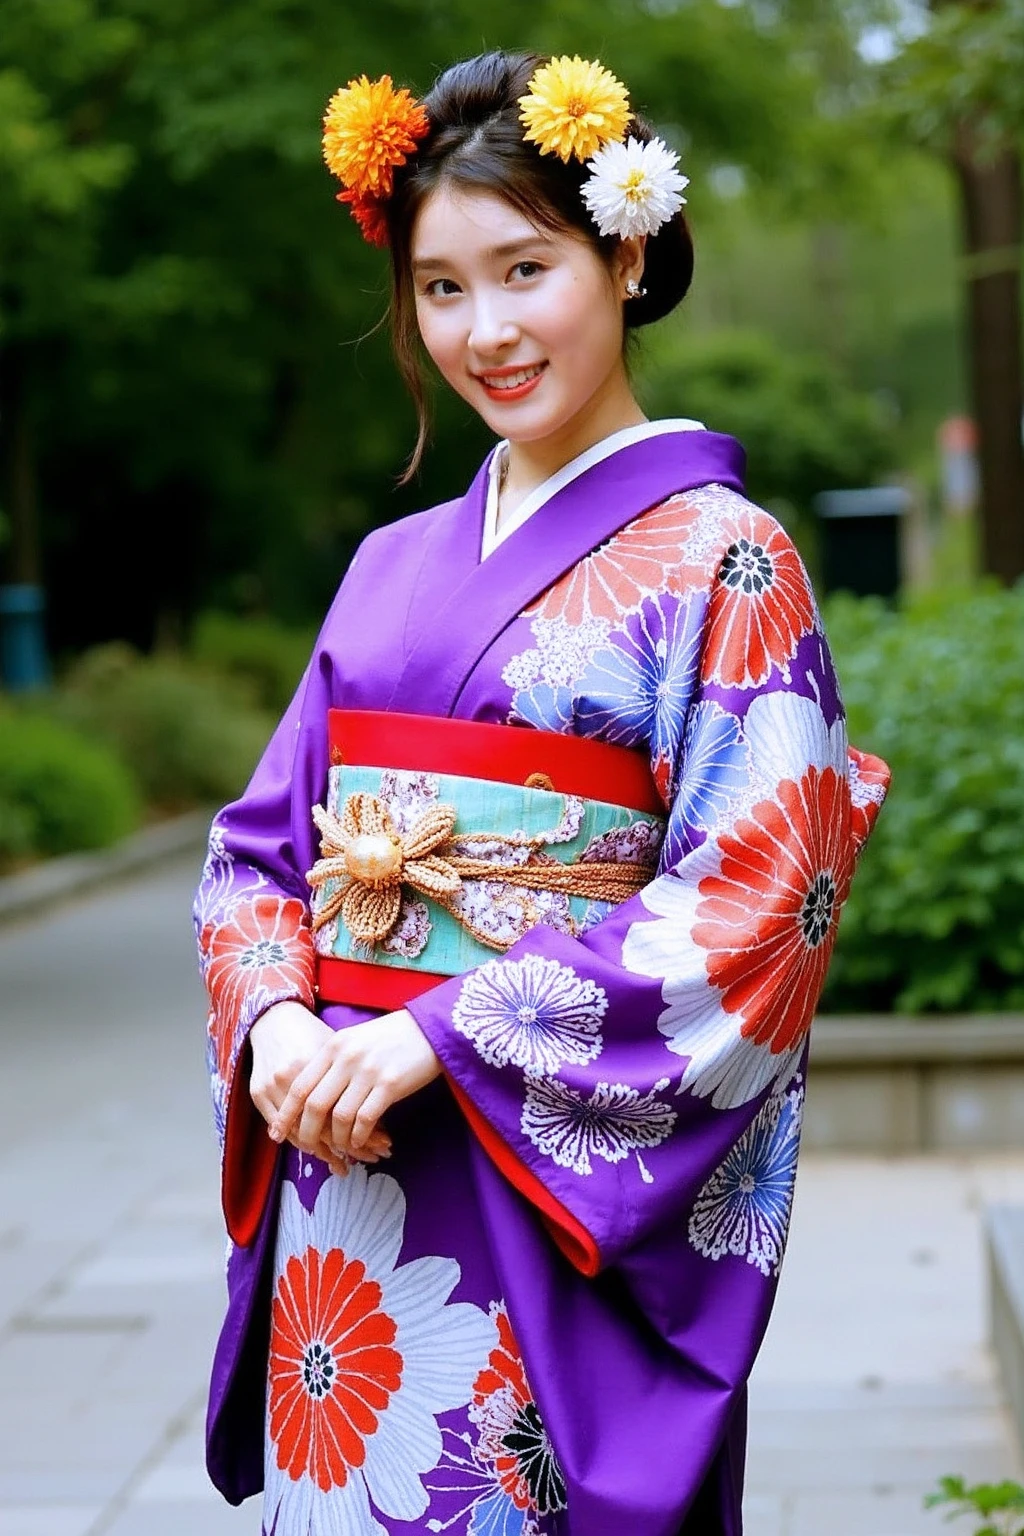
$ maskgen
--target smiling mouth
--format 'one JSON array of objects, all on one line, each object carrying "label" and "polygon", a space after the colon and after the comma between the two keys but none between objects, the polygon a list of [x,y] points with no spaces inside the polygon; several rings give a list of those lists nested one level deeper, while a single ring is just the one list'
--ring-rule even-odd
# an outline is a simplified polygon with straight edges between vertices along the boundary
[{"label": "smiling mouth", "polygon": [[542,363],[522,368],[513,372],[504,372],[500,374],[481,373],[477,376],[487,389],[498,391],[514,390],[539,377],[546,365]]},{"label": "smiling mouth", "polygon": [[547,366],[545,362],[499,373],[481,373],[476,376],[484,389],[492,398],[517,399],[531,392],[536,385]]}]

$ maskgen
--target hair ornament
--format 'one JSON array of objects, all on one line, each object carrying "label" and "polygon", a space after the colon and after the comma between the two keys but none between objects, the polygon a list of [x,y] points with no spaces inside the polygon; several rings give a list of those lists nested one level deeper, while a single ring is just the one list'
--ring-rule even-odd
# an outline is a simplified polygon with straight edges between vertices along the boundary
[{"label": "hair ornament", "polygon": [[387,204],[386,199],[358,193],[351,190],[344,190],[336,194],[336,200],[348,205],[364,239],[370,244],[380,248],[388,248],[390,239],[386,211]]},{"label": "hair ornament", "polygon": [[339,199],[349,203],[362,229],[365,221],[374,228],[372,201],[381,204],[392,194],[394,170],[403,164],[431,128],[427,112],[404,87],[396,91],[389,74],[371,82],[366,75],[350,81],[330,98],[323,120],[323,156],[328,167],[346,189]]},{"label": "hair ornament", "polygon": [[652,235],[678,212],[686,200],[681,194],[690,181],[677,170],[679,156],[658,137],[646,142],[630,136],[625,143],[613,142],[602,146],[587,163],[592,177],[581,187],[581,195],[602,236],[615,235],[621,238]]},{"label": "hair ornament", "polygon": [[628,94],[623,84],[600,63],[563,55],[538,67],[531,78],[527,93],[518,100],[526,140],[537,145],[542,154],[556,154],[564,163],[573,157],[585,162],[604,145],[623,140],[630,117]]}]

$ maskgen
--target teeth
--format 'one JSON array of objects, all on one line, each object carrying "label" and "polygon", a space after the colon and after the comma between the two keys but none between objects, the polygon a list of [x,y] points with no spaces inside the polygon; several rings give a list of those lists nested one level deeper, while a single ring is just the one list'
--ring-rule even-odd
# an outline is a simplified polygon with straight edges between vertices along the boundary
[{"label": "teeth", "polygon": [[517,387],[537,376],[542,370],[541,365],[530,368],[525,368],[512,375],[507,375],[500,378],[494,378],[484,375],[484,381],[488,388],[497,390],[510,389]]}]

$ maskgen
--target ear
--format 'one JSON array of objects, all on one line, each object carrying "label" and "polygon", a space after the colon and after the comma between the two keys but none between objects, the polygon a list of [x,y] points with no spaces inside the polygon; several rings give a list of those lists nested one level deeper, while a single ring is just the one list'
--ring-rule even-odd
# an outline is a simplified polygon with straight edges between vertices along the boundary
[{"label": "ear", "polygon": [[617,291],[624,297],[626,284],[632,279],[639,282],[644,272],[646,236],[630,236],[620,240],[613,256],[612,271]]}]

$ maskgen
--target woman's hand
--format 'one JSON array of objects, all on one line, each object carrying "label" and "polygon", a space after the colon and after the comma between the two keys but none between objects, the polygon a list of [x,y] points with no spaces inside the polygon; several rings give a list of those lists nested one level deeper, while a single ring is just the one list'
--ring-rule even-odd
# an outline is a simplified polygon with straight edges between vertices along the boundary
[{"label": "woman's hand", "polygon": [[275,1116],[269,1121],[270,1135],[277,1140],[289,1139],[301,1146],[329,1144],[337,1157],[360,1157],[373,1146],[373,1129],[390,1106],[430,1083],[442,1071],[439,1060],[411,1014],[403,1009],[329,1035],[311,1060],[293,1077]]},{"label": "woman's hand", "polygon": [[[253,1025],[249,1038],[252,1054],[250,1094],[256,1107],[269,1126],[273,1125],[295,1081],[336,1038],[334,1032],[313,1013],[298,1002],[286,1001],[271,1006]],[[328,1140],[311,1143],[289,1136],[274,1139],[287,1139],[302,1150],[324,1158],[335,1172],[347,1173],[347,1163],[339,1158]],[[379,1128],[365,1139],[359,1155],[360,1160],[373,1161],[390,1153],[390,1138]]]}]

